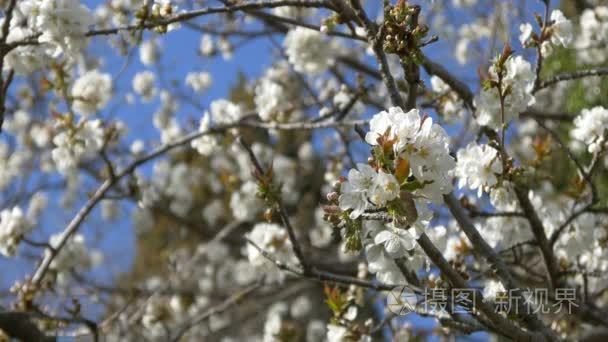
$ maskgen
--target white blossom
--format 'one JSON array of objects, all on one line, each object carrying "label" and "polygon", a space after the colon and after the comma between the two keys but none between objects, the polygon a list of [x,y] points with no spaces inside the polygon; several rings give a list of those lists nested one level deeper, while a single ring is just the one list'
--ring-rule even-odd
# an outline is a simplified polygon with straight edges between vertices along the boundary
[{"label": "white blossom", "polygon": [[369,190],[373,183],[373,181],[377,174],[373,168],[365,164],[357,164],[358,169],[351,169],[348,174],[348,180],[342,183],[340,191],[339,204],[342,210],[352,209],[351,218],[358,218],[370,205],[368,201],[368,196]]},{"label": "white blossom", "polygon": [[318,248],[327,247],[331,243],[333,230],[331,226],[323,219],[324,214],[324,210],[319,207],[315,211],[315,227],[309,231],[309,238],[312,245]]},{"label": "white blossom", "polygon": [[144,152],[145,146],[145,145],[144,141],[138,139],[134,141],[133,142],[130,146],[130,152],[134,155],[139,155]]},{"label": "white blossom", "polygon": [[11,209],[5,209],[0,212],[0,254],[9,257],[13,256],[16,252],[17,246],[24,236],[30,232],[32,225],[25,216],[19,207],[14,207]]},{"label": "white blossom", "polygon": [[211,86],[212,80],[211,75],[206,72],[189,72],[186,77],[186,84],[190,87],[197,93],[201,93],[207,90]]},{"label": "white blossom", "polygon": [[495,300],[497,296],[504,294],[506,290],[502,282],[495,280],[490,280],[485,283],[485,285],[483,291],[484,300],[485,299]]},{"label": "white blossom", "polygon": [[62,52],[72,55],[81,51],[86,45],[86,39],[84,35],[87,31],[89,26],[93,24],[94,18],[89,9],[78,0],[41,0],[37,9],[36,24],[36,28],[43,33],[37,40],[41,43],[50,43],[57,46],[51,56],[55,57]]},{"label": "white blossom", "polygon": [[306,74],[315,75],[322,73],[330,67],[334,61],[334,56],[323,34],[311,29],[298,27],[289,31],[285,38],[284,42],[285,52],[288,58],[289,62],[293,65],[295,70]]},{"label": "white blossom", "polygon": [[[252,241],[255,245],[265,251],[273,258],[281,262],[289,264],[296,264],[297,260],[292,251],[292,245],[286,230],[282,227],[276,224],[262,223],[258,223],[253,228],[251,232],[246,235],[248,239]],[[246,248],[246,251],[249,262],[256,268],[265,273],[266,277],[266,281],[270,282],[281,281],[285,276],[276,266],[276,265],[260,252],[256,247],[249,243]]]},{"label": "white blossom", "polygon": [[[508,59],[505,64],[505,71],[502,81],[502,91],[509,90],[504,99],[504,122],[507,123],[514,119],[524,110],[535,102],[535,99],[531,92],[534,84],[535,75],[529,62],[525,61],[522,56],[515,56]],[[495,128],[499,128],[502,123],[502,116],[500,98],[498,90],[495,86],[487,89],[483,89],[479,95],[475,98],[475,104],[477,108],[477,116],[476,120],[479,125]],[[489,71],[491,80],[498,82],[498,75],[494,64]]]},{"label": "white blossom", "polygon": [[154,39],[150,39],[145,41],[141,43],[139,50],[140,60],[143,65],[149,66],[157,63],[160,57],[160,47],[158,42]]},{"label": "white blossom", "polygon": [[313,8],[309,8],[296,6],[283,6],[279,7],[273,8],[272,12],[276,15],[282,17],[296,19],[303,19],[314,14],[315,12]]},{"label": "white blossom", "polygon": [[459,64],[466,64],[469,60],[474,51],[475,50],[470,48],[471,43],[491,36],[492,34],[491,26],[485,20],[479,19],[479,20],[459,26],[458,34],[460,39],[457,41],[455,49],[455,57]]},{"label": "white blossom", "polygon": [[301,295],[296,297],[291,304],[290,312],[291,316],[297,319],[301,319],[306,317],[311,312],[312,308],[312,302],[310,298],[306,295]]},{"label": "white blossom", "polygon": [[524,23],[519,26],[520,33],[519,40],[521,44],[525,47],[532,36],[533,30],[533,26],[529,23]]},{"label": "white blossom", "polygon": [[[5,59],[5,69],[9,69],[14,70],[16,74],[21,75],[29,74],[49,65],[52,61],[52,57],[47,53],[50,48],[51,50],[51,45],[46,43],[42,43],[38,45],[30,45],[18,46],[6,54]],[[7,39],[7,43],[12,43],[24,40],[30,37],[34,34],[34,31],[27,27],[12,27],[9,32]]]},{"label": "white blossom", "polygon": [[369,189],[369,198],[371,202],[378,206],[384,206],[387,202],[392,200],[398,197],[400,191],[400,187],[395,177],[391,174],[386,173],[380,170],[374,177],[371,185]]},{"label": "white blossom", "polygon": [[[191,141],[191,146],[198,151],[201,155],[208,156],[215,151],[218,144],[218,138],[211,134],[205,134]],[[200,120],[199,128],[198,132],[203,133],[208,132],[210,128],[210,116],[207,112]]]},{"label": "white blossom", "polygon": [[42,213],[46,208],[48,204],[48,196],[43,192],[36,192],[30,199],[29,205],[26,216],[30,222],[35,222],[38,220]]},{"label": "white blossom", "polygon": [[550,15],[551,25],[551,42],[555,45],[560,44],[565,47],[570,45],[573,38],[573,26],[571,22],[564,15],[560,10],[553,10]]},{"label": "white blossom", "polygon": [[[51,263],[49,268],[55,272],[57,276],[57,282],[65,285],[71,276],[71,272],[76,271],[85,271],[91,267],[98,265],[101,261],[102,256],[98,251],[89,249],[85,244],[85,239],[82,234],[76,233],[67,239],[64,246],[59,251]],[[64,235],[59,233],[51,236],[49,242],[55,249]],[[45,254],[50,253],[46,249]]]},{"label": "white blossom", "polygon": [[580,115],[574,119],[574,127],[570,133],[571,137],[585,143],[588,147],[588,151],[591,153],[597,152],[605,148],[608,131],[608,109],[599,106],[589,109],[583,109]]},{"label": "white blossom", "polygon": [[221,37],[217,42],[217,47],[222,56],[223,59],[227,61],[232,59],[233,53],[233,48],[231,42],[227,38],[223,37]]},{"label": "white blossom", "polygon": [[278,63],[267,70],[266,72],[254,89],[255,93],[254,99],[257,113],[263,121],[287,122],[299,116],[297,107],[301,100],[301,92],[297,86],[299,83],[290,72],[289,67],[287,63]]},{"label": "white blossom", "polygon": [[365,141],[371,145],[378,145],[378,139],[386,134],[388,139],[395,139],[393,149],[396,156],[409,160],[411,171],[418,181],[428,184],[418,191],[419,194],[432,201],[441,201],[441,195],[451,192],[451,171],[455,165],[454,159],[449,155],[448,138],[445,131],[429,117],[420,118],[418,109],[413,109],[406,113],[397,107],[392,107],[388,112],[384,111],[377,114],[370,120],[370,131],[366,134]]},{"label": "white blossom", "polygon": [[203,56],[210,56],[214,54],[215,50],[213,39],[208,35],[203,35],[200,42],[199,49],[199,53]]},{"label": "white blossom", "polygon": [[452,0],[453,5],[456,7],[469,7],[475,5],[477,2],[477,0]]},{"label": "white blossom", "polygon": [[74,100],[73,104],[74,110],[82,115],[87,116],[91,115],[104,108],[111,98],[112,92],[112,81],[109,74],[103,74],[96,70],[91,70],[84,74],[74,82],[71,93]]},{"label": "white blossom", "polygon": [[53,142],[55,146],[52,152],[52,157],[55,164],[60,172],[64,173],[77,166],[77,163],[83,158],[89,157],[99,151],[103,145],[104,139],[104,131],[100,120],[87,121],[73,130],[62,131],[53,138]]},{"label": "white blossom", "polygon": [[166,302],[162,297],[158,296],[152,296],[146,303],[143,314],[141,318],[143,326],[147,329],[147,333],[152,336],[154,336],[159,340],[164,334],[164,323],[163,321],[170,317],[169,307]]},{"label": "white blossom", "polygon": [[365,253],[368,263],[370,273],[373,273],[379,281],[388,284],[401,284],[406,282],[402,272],[396,264],[394,260],[388,253],[382,245],[376,244],[368,244],[365,248]]},{"label": "white blossom", "polygon": [[348,333],[348,329],[346,327],[338,325],[332,324],[328,324],[327,327],[327,335],[326,337],[328,342],[342,342],[347,340]]},{"label": "white blossom", "polygon": [[285,88],[279,83],[267,79],[263,79],[255,88],[255,101],[258,114],[263,121],[284,121],[283,118],[287,112],[291,109],[291,104],[282,100],[286,97],[285,92]]},{"label": "white blossom", "polygon": [[391,257],[396,258],[403,257],[407,251],[411,250],[416,246],[415,239],[416,237],[407,229],[392,227],[381,231],[374,237],[374,243],[383,245],[385,250]]},{"label": "white blossom", "polygon": [[458,122],[464,115],[464,106],[463,102],[455,92],[451,90],[450,86],[447,84],[440,78],[436,76],[432,76],[430,80],[432,90],[439,93],[439,103],[440,107],[439,114],[441,114],[443,119],[448,123]]},{"label": "white blossom", "polygon": [[306,342],[317,342],[323,340],[326,334],[326,327],[324,322],[318,319],[314,319],[309,322],[306,329]]},{"label": "white blossom", "polygon": [[497,174],[502,173],[502,165],[497,150],[487,145],[479,145],[475,142],[471,142],[464,148],[458,151],[457,156],[457,162],[455,170],[455,176],[459,178],[459,187],[467,187],[472,190],[478,189],[478,196],[481,196],[483,190],[493,187],[497,182]]},{"label": "white blossom", "polygon": [[224,206],[220,200],[212,200],[203,210],[202,215],[206,222],[210,225],[215,225],[222,219],[224,211]]},{"label": "white blossom", "polygon": [[213,101],[210,105],[210,113],[212,122],[219,124],[229,124],[234,123],[238,121],[242,118],[244,114],[240,106],[228,100],[221,99]]},{"label": "white blossom", "polygon": [[267,314],[266,320],[263,331],[264,333],[263,342],[279,342],[279,337],[283,329],[284,318],[287,314],[288,309],[286,303],[282,302],[278,302],[270,307]]},{"label": "white blossom", "polygon": [[604,64],[608,59],[608,6],[603,6],[597,6],[593,8],[586,8],[580,16],[580,34],[575,41],[575,45],[577,53],[578,62],[582,64]]},{"label": "white blossom", "polygon": [[240,221],[253,221],[261,212],[263,208],[263,201],[257,196],[258,190],[257,184],[252,181],[248,181],[243,183],[240,189],[232,194],[230,201],[230,207],[235,218]]},{"label": "white blossom", "polygon": [[133,79],[132,83],[133,89],[135,93],[141,96],[144,102],[148,102],[152,100],[157,93],[157,89],[155,85],[156,78],[154,73],[150,71],[144,71],[136,74]]}]

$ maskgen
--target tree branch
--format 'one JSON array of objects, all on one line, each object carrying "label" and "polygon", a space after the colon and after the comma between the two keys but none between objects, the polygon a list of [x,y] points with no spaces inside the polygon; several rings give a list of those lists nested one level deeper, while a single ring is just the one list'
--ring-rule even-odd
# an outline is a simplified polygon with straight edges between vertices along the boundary
[{"label": "tree branch", "polygon": [[447,84],[461,97],[467,107],[472,110],[475,108],[473,103],[474,95],[467,85],[454,76],[446,69],[443,66],[432,61],[427,57],[423,55],[422,60],[422,65],[428,74],[437,76]]},{"label": "tree branch", "polygon": [[[504,283],[508,290],[514,290],[518,295],[521,292],[518,285],[512,276],[507,266],[502,259],[487,243],[478,231],[453,194],[444,195],[444,200],[448,208],[471,243],[474,249],[488,261],[499,277]],[[544,331],[546,335],[551,335],[548,330],[536,316],[529,314],[523,314],[531,312],[527,307],[530,303],[517,303],[524,308],[520,311],[523,316],[522,319],[529,327],[539,331]]]},{"label": "tree branch", "polygon": [[534,93],[540,90],[548,87],[560,82],[594,76],[603,76],[608,75],[608,67],[599,67],[594,69],[576,71],[572,72],[562,73],[549,78],[543,81],[539,82],[538,86],[531,92]]},{"label": "tree branch", "polygon": [[202,16],[210,14],[223,13],[230,13],[240,11],[282,7],[295,7],[318,8],[331,8],[331,4],[327,1],[323,0],[282,0],[278,1],[271,1],[240,4],[236,4],[231,6],[206,8],[191,11],[179,14],[167,19],[154,22],[130,25],[106,29],[92,30],[84,35],[88,37],[94,36],[116,34],[121,31],[129,31],[134,30],[149,29],[189,20]]},{"label": "tree branch", "polygon": [[[493,307],[489,303],[484,301],[483,296],[480,291],[476,290],[473,303],[476,309],[486,315],[500,333],[517,341],[543,341],[547,340],[540,330],[534,331],[526,331],[520,328],[507,319],[495,312]],[[445,259],[439,250],[434,246],[432,242],[424,232],[417,240],[419,245],[431,260],[439,269],[444,277],[451,283],[454,288],[469,288],[466,282],[452,267]]]},{"label": "tree branch", "polygon": [[[295,231],[291,223],[281,199],[280,198],[276,200],[277,211],[288,233],[294,253],[306,274],[310,268],[310,267],[307,261],[304,257],[301,247],[295,233]],[[250,146],[245,141],[242,137],[237,137],[240,144],[247,152],[251,161],[259,175],[263,175],[267,174],[267,170],[262,167]]]},{"label": "tree branch", "polygon": [[0,312],[0,329],[6,333],[10,337],[18,339],[22,341],[43,342],[49,342],[56,341],[56,337],[47,335],[38,329],[37,325],[31,321],[32,314],[24,312]]},{"label": "tree branch", "polygon": [[530,200],[528,197],[528,190],[518,185],[516,185],[514,190],[519,203],[531,227],[532,232],[541,251],[548,274],[549,285],[550,289],[558,288],[560,285],[558,278],[559,269],[557,263],[553,250],[547,238],[544,226]]},{"label": "tree branch", "polygon": [[106,193],[124,177],[132,173],[137,167],[166,153],[171,150],[189,143],[193,140],[206,135],[222,133],[229,129],[241,127],[252,127],[292,130],[309,129],[356,125],[362,122],[325,122],[313,123],[305,122],[286,124],[264,123],[247,121],[245,120],[239,122],[211,128],[202,132],[195,132],[173,142],[164,145],[149,153],[135,160],[121,171],[116,174],[114,178],[104,181],[70,222],[61,234],[56,246],[45,255],[36,270],[30,282],[31,285],[35,287],[39,286],[49,268],[51,263],[55,258],[70,237],[77,231],[84,220],[98,203],[103,199]]}]

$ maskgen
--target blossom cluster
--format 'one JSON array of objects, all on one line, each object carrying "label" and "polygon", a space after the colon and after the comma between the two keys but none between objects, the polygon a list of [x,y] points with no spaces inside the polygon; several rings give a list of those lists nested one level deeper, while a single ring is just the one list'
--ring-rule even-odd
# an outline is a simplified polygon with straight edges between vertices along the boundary
[{"label": "blossom cluster", "polygon": [[335,57],[332,49],[327,46],[329,44],[325,39],[323,34],[308,28],[298,27],[289,31],[285,38],[284,45],[286,54],[290,63],[293,65],[295,70],[304,74],[317,75],[327,70],[334,62]]},{"label": "blossom cluster", "polygon": [[481,92],[475,99],[475,104],[477,108],[476,115],[476,120],[479,125],[495,128],[499,128],[503,123],[506,124],[519,116],[519,113],[535,103],[535,98],[532,94],[532,90],[534,85],[535,75],[529,62],[519,55],[514,57],[509,57],[504,64],[500,64],[500,61],[496,61],[490,68],[488,77]]},{"label": "blossom cluster", "polygon": [[158,91],[155,85],[156,78],[154,73],[150,71],[143,71],[138,73],[133,77],[132,84],[133,89],[137,95],[141,96],[141,97],[144,102],[148,102],[152,100]]},{"label": "blossom cluster", "polygon": [[[169,259],[174,267],[169,270],[171,276],[151,276],[142,284],[145,289],[156,293],[145,304],[141,313],[138,317],[145,328],[144,335],[153,340],[160,340],[164,339],[167,327],[177,327],[182,326],[211,308],[215,302],[214,296],[217,292],[228,291],[237,291],[240,286],[245,286],[256,280],[257,275],[247,260],[234,258],[230,252],[229,245],[218,241],[200,244],[193,250],[186,248],[179,248],[171,252]],[[189,336],[197,340],[205,339],[210,334],[228,326],[233,316],[228,312],[213,316],[208,322],[198,325],[191,330]],[[184,290],[183,292],[166,294],[168,289],[178,287]],[[195,294],[190,297],[189,292]]]},{"label": "blossom cluster", "polygon": [[442,115],[443,120],[448,123],[455,123],[464,116],[465,112],[463,101],[460,98],[443,80],[436,76],[432,76],[430,80],[432,90],[438,94],[437,98],[439,106],[439,111]]},{"label": "blossom cluster", "polygon": [[297,86],[298,82],[290,72],[289,65],[285,63],[280,63],[268,69],[255,88],[255,95],[254,100],[256,107],[257,113],[263,121],[287,122],[297,118],[302,115],[299,111],[301,106],[299,106],[301,94]]},{"label": "blossom cluster", "polygon": [[606,143],[608,139],[608,109],[599,106],[589,109],[583,109],[580,115],[574,119],[574,127],[571,131],[570,134],[572,138],[584,143],[587,147],[588,152],[593,153],[599,152],[607,147]]},{"label": "blossom cluster", "polygon": [[[244,115],[244,114],[240,106],[227,100],[222,99],[214,101],[210,104],[210,110],[204,114],[200,121],[199,128],[199,133],[208,132],[213,124],[221,125],[226,124],[232,124],[240,120]],[[203,155],[209,155],[215,150],[219,143],[219,138],[210,134],[206,134],[192,141],[191,146]]]},{"label": "blossom cluster", "polygon": [[24,74],[29,73],[49,64],[62,53],[68,58],[76,58],[86,46],[87,42],[85,34],[94,21],[94,17],[89,9],[78,0],[25,0],[18,2],[11,20],[7,42],[18,42],[32,37],[39,33],[38,39],[39,45],[28,45],[17,47],[8,54],[6,67],[14,69],[18,73]]},{"label": "blossom cluster", "polygon": [[[81,234],[75,234],[68,239],[63,247],[53,260],[50,267],[54,274],[58,285],[63,286],[67,285],[72,276],[73,272],[81,272],[98,265],[102,260],[102,254],[95,250],[91,251],[86,245],[84,236]],[[55,249],[63,238],[63,234],[59,233],[51,236],[48,243]],[[46,253],[51,253],[47,249]]]},{"label": "blossom cluster", "polygon": [[580,20],[580,34],[575,41],[575,45],[578,57],[581,63],[589,64],[591,63],[604,64],[608,58],[608,6],[597,6],[593,8],[586,8],[581,15]]},{"label": "blossom cluster", "polygon": [[32,225],[23,213],[19,207],[13,207],[15,208],[2,210],[0,213],[0,254],[7,256],[13,256],[20,241],[24,236],[28,234],[32,228]]},{"label": "blossom cluster", "polygon": [[503,172],[502,164],[496,149],[487,145],[481,145],[473,142],[457,152],[457,162],[455,170],[455,175],[458,179],[459,187],[467,187],[472,190],[478,189],[478,195],[481,196],[482,192],[498,183],[497,175]]},{"label": "blossom cluster", "polygon": [[261,271],[266,275],[266,281],[271,282],[283,281],[285,273],[277,271],[275,263],[262,254],[261,250],[267,252],[271,257],[284,263],[295,265],[298,261],[292,251],[292,244],[285,229],[276,224],[258,223],[252,228],[251,232],[247,234],[247,238],[252,242],[247,245],[247,256],[252,266]]},{"label": "blossom cluster", "polygon": [[[411,264],[421,265],[423,259],[420,253],[415,251],[415,240],[421,231],[427,227],[432,215],[426,206],[429,202],[441,203],[443,195],[452,191],[452,177],[455,161],[449,154],[448,140],[446,132],[428,116],[421,117],[417,108],[405,113],[401,108],[394,107],[377,114],[370,120],[370,129],[365,138],[368,143],[374,147],[370,164],[359,164],[357,169],[351,169],[346,180],[341,184],[338,202],[340,209],[349,212],[349,218],[354,221],[366,213],[388,208],[389,215],[394,215],[392,222],[387,226],[378,221],[366,221],[356,234],[365,248],[370,270],[381,281],[389,283],[398,283],[404,281],[402,273],[395,262],[396,258],[407,258]],[[346,231],[346,235],[352,234]]]},{"label": "blossom cluster", "polygon": [[20,243],[33,229],[36,225],[41,215],[48,203],[48,199],[45,193],[41,192],[36,192],[30,199],[28,210],[24,213],[18,205],[14,207],[0,211],[0,254],[6,257],[12,257],[17,253],[17,249]]},{"label": "blossom cluster", "polygon": [[55,146],[52,152],[52,157],[58,170],[64,173],[77,167],[80,160],[84,158],[91,157],[101,149],[104,143],[104,132],[100,119],[84,121],[75,127],[66,129],[57,134],[53,139]]},{"label": "blossom cluster", "polygon": [[521,24],[520,29],[521,33],[519,39],[523,46],[536,46],[540,45],[542,56],[546,58],[552,53],[553,46],[559,45],[566,47],[570,45],[573,39],[573,26],[571,21],[566,18],[560,10],[553,10],[550,15],[549,22],[549,26],[544,28],[547,33],[539,35],[533,32],[533,26],[529,23]]},{"label": "blossom cluster", "polygon": [[[412,193],[429,201],[442,202],[441,195],[449,193],[452,189],[452,178],[451,171],[455,165],[455,161],[449,154],[449,139],[445,130],[427,115],[421,117],[419,112],[416,108],[406,112],[396,106],[377,114],[370,120],[370,130],[365,137],[366,142],[374,147],[378,152],[381,147],[383,156],[395,160],[398,164],[400,160],[407,161],[410,173],[402,175],[408,178],[412,176],[418,183],[418,188]],[[399,164],[393,166],[399,169]]]},{"label": "blossom cluster", "polygon": [[96,70],[92,70],[85,73],[74,82],[71,93],[74,100],[73,105],[75,111],[84,116],[90,116],[106,106],[110,99],[112,94],[112,81],[109,74],[103,74]]}]

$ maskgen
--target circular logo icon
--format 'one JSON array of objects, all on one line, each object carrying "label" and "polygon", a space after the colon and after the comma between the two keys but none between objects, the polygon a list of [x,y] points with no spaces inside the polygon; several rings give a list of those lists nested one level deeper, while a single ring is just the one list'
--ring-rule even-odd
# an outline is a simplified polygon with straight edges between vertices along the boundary
[{"label": "circular logo icon", "polygon": [[399,286],[394,288],[388,293],[387,298],[387,307],[391,313],[401,316],[404,316],[415,310],[418,303],[418,298],[415,292],[409,288],[405,286]]}]

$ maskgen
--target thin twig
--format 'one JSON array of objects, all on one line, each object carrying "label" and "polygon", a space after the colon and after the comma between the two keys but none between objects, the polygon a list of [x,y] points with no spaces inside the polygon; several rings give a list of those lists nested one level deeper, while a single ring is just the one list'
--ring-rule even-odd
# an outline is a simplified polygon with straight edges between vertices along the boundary
[{"label": "thin twig", "polygon": [[552,247],[549,242],[546,235],[544,226],[537,213],[528,196],[528,190],[517,184],[514,188],[515,193],[519,203],[529,223],[536,242],[537,242],[541,251],[543,258],[543,260],[547,270],[550,290],[560,287],[560,283],[558,279],[559,268]]},{"label": "thin twig", "polygon": [[251,294],[263,286],[263,282],[257,282],[232,295],[225,300],[219,304],[208,309],[204,312],[187,323],[180,329],[172,339],[172,341],[177,342],[192,328],[197,325],[205,321],[214,315],[220,314],[229,309],[233,306],[237,304],[241,301],[247,296]]},{"label": "thin twig", "polygon": [[192,133],[182,138],[170,143],[164,145],[144,156],[137,158],[121,171],[116,173],[115,178],[104,181],[78,212],[62,232],[53,250],[44,254],[42,261],[36,270],[30,282],[35,288],[41,283],[52,262],[71,236],[77,231],[82,223],[93,209],[104,197],[107,192],[111,189],[124,177],[132,173],[138,167],[174,149],[182,146],[191,142],[191,141],[206,135],[223,133],[226,130],[239,127],[253,127],[292,130],[322,128],[354,125],[361,124],[361,122],[331,122],[309,123],[308,122],[287,124],[264,123],[245,121],[242,121],[234,123],[211,128],[205,131]]},{"label": "thin twig", "polygon": [[[305,273],[309,270],[309,266],[307,261],[304,257],[300,244],[296,236],[295,231],[288,216],[284,206],[280,198],[276,200],[277,210],[286,229],[288,233],[291,243],[293,252],[303,268]],[[255,154],[249,145],[245,141],[242,137],[239,137],[238,140],[242,147],[247,151],[250,160],[254,166],[259,175],[263,175],[267,174],[265,169],[261,165],[258,160]]]},{"label": "thin twig", "polygon": [[319,8],[331,8],[329,2],[322,0],[281,0],[279,1],[270,1],[253,3],[237,4],[231,6],[204,8],[179,14],[171,18],[160,20],[153,22],[137,24],[105,29],[95,30],[89,31],[84,35],[88,37],[102,35],[108,35],[115,34],[121,31],[128,31],[154,28],[193,19],[204,15],[220,13],[230,13],[239,11],[283,7],[296,7]]},{"label": "thin twig", "polygon": [[573,80],[588,77],[599,76],[603,76],[608,75],[608,67],[600,67],[592,69],[576,71],[572,72],[562,73],[549,78],[543,81],[539,82],[539,85],[531,92],[535,93],[540,90],[548,87],[560,82],[565,81]]},{"label": "thin twig", "polygon": [[[460,204],[453,194],[444,195],[444,200],[446,205],[477,252],[482,255],[492,266],[501,280],[504,281],[505,285],[509,290],[513,290],[516,294],[520,294],[519,286],[516,283],[507,266],[502,259],[489,245],[481,235],[465,212]],[[543,331],[547,334],[550,334],[544,326],[542,322],[535,316],[530,314],[523,314],[531,312],[527,307],[530,303],[516,303],[522,307],[518,312],[522,313],[524,322],[530,327],[538,331]]]}]

